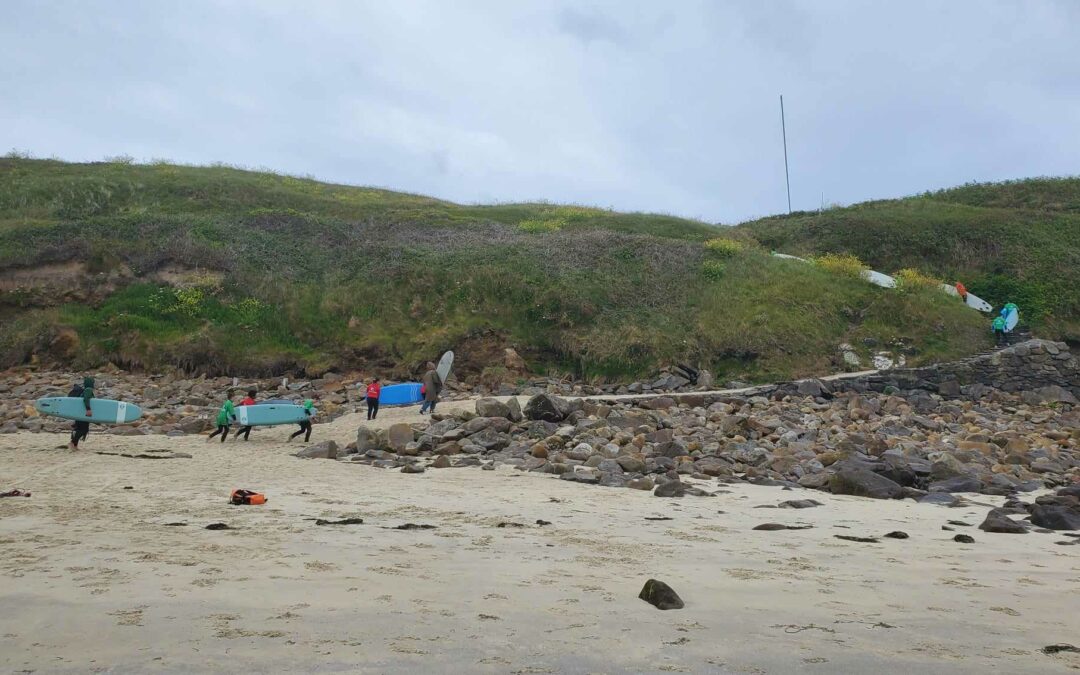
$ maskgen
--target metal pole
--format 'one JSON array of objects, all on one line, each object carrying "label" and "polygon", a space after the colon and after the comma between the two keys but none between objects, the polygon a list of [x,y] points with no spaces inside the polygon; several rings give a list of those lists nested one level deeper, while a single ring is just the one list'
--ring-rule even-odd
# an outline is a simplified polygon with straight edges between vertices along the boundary
[{"label": "metal pole", "polygon": [[783,96],[780,94],[780,100],[782,127],[785,168],[785,177],[787,189],[787,193],[788,213],[791,214],[790,177],[789,179],[788,159],[786,141],[786,128],[783,101]]}]

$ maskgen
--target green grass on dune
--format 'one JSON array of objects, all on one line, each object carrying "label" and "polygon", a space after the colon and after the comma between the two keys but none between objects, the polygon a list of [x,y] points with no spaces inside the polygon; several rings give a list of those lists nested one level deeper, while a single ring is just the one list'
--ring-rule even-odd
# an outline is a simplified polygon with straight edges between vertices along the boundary
[{"label": "green grass on dune", "polygon": [[[923,361],[955,356],[985,347],[989,338],[985,318],[940,294],[901,294],[767,256],[743,230],[725,230],[675,217],[546,204],[462,206],[424,197],[227,168],[117,163],[73,164],[52,161],[0,159],[0,273],[52,263],[81,262],[92,275],[83,280],[125,278],[92,302],[50,306],[30,289],[0,290],[0,366],[50,355],[49,336],[65,326],[76,330],[81,342],[72,364],[89,368],[107,361],[150,370],[169,366],[223,373],[322,372],[329,368],[366,367],[398,375],[444,350],[489,340],[518,348],[535,369],[623,379],[645,374],[665,363],[683,359],[719,370],[722,376],[763,380],[836,370],[838,343],[905,344]],[[716,235],[739,239],[743,245],[705,246]],[[186,276],[180,283],[160,275],[176,267]]]},{"label": "green grass on dune", "polygon": [[872,202],[844,208],[758,220],[738,227],[753,235],[764,247],[786,253],[809,255],[834,252],[854,254],[878,271],[888,273],[913,267],[951,283],[961,279],[970,290],[998,307],[1009,301],[1019,305],[1023,319],[1048,336],[1080,338],[1080,179],[1038,179],[990,185],[972,185],[906,199]]}]

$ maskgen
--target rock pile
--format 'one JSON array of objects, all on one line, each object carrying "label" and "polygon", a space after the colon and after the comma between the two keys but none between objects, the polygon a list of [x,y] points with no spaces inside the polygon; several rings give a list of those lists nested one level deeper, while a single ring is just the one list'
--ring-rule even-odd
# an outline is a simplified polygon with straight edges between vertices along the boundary
[{"label": "rock pile", "polygon": [[[442,457],[440,466],[510,465],[524,471],[547,473],[574,482],[654,491],[658,497],[709,494],[700,481],[747,481],[761,484],[799,486],[879,499],[906,498],[944,504],[958,503],[957,492],[1005,495],[1080,482],[1080,410],[1061,402],[1050,405],[1027,402],[1023,396],[1001,393],[979,402],[945,398],[919,389],[895,394],[826,392],[816,385],[794,395],[776,387],[772,397],[691,395],[625,400],[608,403],[564,399],[548,394],[536,395],[521,411],[493,400],[478,400],[475,413],[441,417],[429,425],[397,425],[384,434],[361,427],[352,460],[389,468],[422,463],[424,457]],[[1069,498],[1035,506],[1049,518]],[[699,479],[693,486],[685,478]]]}]

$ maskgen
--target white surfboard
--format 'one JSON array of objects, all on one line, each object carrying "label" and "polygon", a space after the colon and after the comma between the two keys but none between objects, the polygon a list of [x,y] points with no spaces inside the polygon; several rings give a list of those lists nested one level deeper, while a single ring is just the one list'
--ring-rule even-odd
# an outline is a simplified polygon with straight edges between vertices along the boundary
[{"label": "white surfboard", "polygon": [[808,263],[809,261],[805,259],[798,257],[786,254],[777,253],[773,252],[772,256],[780,258],[794,260]]},{"label": "white surfboard", "polygon": [[1003,315],[1005,318],[1005,332],[1007,333],[1012,331],[1018,323],[1018,311],[1014,308],[1009,308]]},{"label": "white surfboard", "polygon": [[[966,304],[970,307],[984,313],[988,313],[992,311],[992,306],[987,302],[969,292],[967,298]],[[942,284],[941,289],[947,293],[955,297],[959,297],[959,293],[954,286],[947,284]]]},{"label": "white surfboard", "polygon": [[445,384],[451,371],[454,358],[454,353],[451,351],[447,351],[441,358],[436,368],[436,370],[442,382]]},{"label": "white surfboard", "polygon": [[876,285],[887,288],[896,288],[896,281],[894,278],[879,272],[868,270],[864,270],[861,274],[862,278]]}]

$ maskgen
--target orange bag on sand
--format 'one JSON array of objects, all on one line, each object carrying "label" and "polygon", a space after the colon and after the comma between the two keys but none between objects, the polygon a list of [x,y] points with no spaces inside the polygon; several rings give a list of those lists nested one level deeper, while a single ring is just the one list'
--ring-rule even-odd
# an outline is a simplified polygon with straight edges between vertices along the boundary
[{"label": "orange bag on sand", "polygon": [[230,501],[234,505],[260,505],[266,503],[267,499],[263,494],[244,489],[236,489],[232,491]]}]

